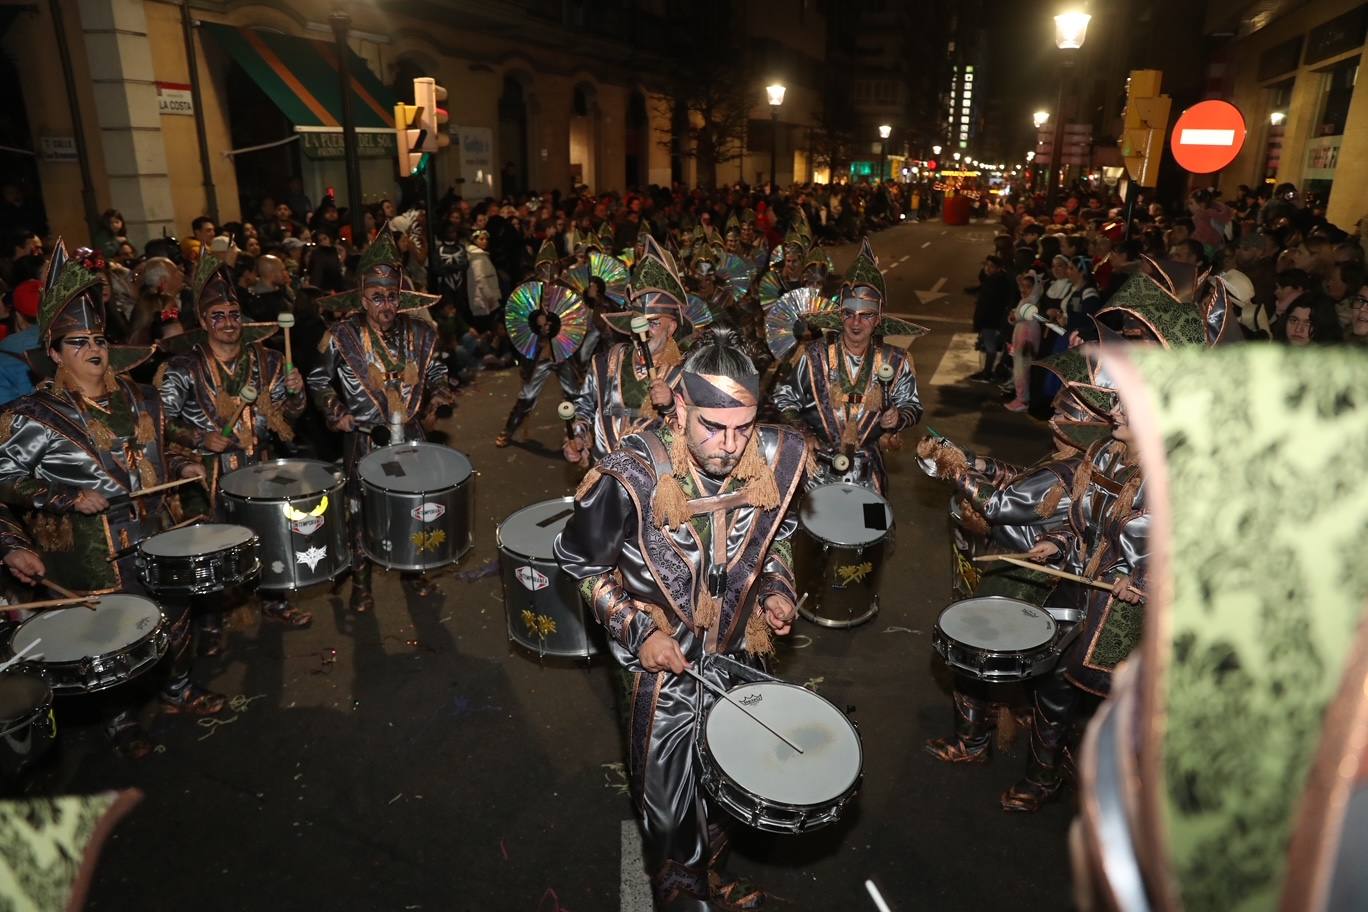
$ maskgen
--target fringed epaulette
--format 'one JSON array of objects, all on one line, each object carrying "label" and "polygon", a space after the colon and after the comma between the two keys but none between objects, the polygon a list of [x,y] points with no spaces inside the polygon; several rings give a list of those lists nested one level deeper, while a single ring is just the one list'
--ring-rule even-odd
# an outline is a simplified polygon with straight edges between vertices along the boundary
[{"label": "fringed epaulette", "polygon": [[1132,510],[1140,489],[1142,481],[1142,475],[1137,471],[1130,479],[1126,481],[1118,497],[1116,508],[1118,515],[1124,516]]},{"label": "fringed epaulette", "polygon": [[720,618],[720,605],[717,599],[704,588],[699,592],[693,612],[693,621],[696,628],[703,630],[711,629]]},{"label": "fringed epaulette", "polygon": [[145,447],[156,439],[156,428],[150,413],[145,411],[140,414],[135,427],[135,439],[138,444]]},{"label": "fringed epaulette", "polygon": [[1037,506],[1036,511],[1037,515],[1043,519],[1054,515],[1066,492],[1063,482],[1056,482],[1047,492],[1044,498]]},{"label": "fringed epaulette", "polygon": [[153,387],[159,390],[162,388],[170,366],[170,361],[165,361],[157,369],[153,378]]},{"label": "fringed epaulette", "polygon": [[401,382],[405,385],[412,387],[417,385],[419,381],[418,367],[415,362],[410,360],[406,365],[402,373]]},{"label": "fringed epaulette", "polygon": [[160,480],[156,468],[153,464],[152,460],[144,457],[138,460],[137,469],[141,489],[146,489],[156,486]]},{"label": "fringed epaulette", "polygon": [[674,627],[667,617],[663,609],[658,605],[651,603],[637,602],[638,606],[644,606],[648,615],[656,625],[657,629],[662,631],[671,636],[674,634]]},{"label": "fringed epaulette", "polygon": [[1070,493],[1071,503],[1077,503],[1081,501],[1086,493],[1092,475],[1093,465],[1086,457],[1079,466],[1075,475]]},{"label": "fringed epaulette", "polygon": [[111,450],[115,441],[115,437],[112,431],[101,419],[91,417],[87,423],[87,428],[94,443],[99,450]]},{"label": "fringed epaulette", "polygon": [[745,635],[745,651],[752,655],[768,655],[773,654],[775,650],[769,626],[762,613],[752,613],[746,624]]},{"label": "fringed epaulette", "polygon": [[368,372],[368,377],[373,389],[377,391],[385,388],[387,381],[387,376],[376,361],[370,361],[367,368]]},{"label": "fringed epaulette", "polygon": [[804,464],[805,473],[808,479],[813,479],[817,478],[820,472],[820,467],[816,457],[815,446],[808,445],[806,449]]},{"label": "fringed epaulette", "polygon": [[295,436],[293,428],[285,419],[281,409],[272,401],[267,398],[262,398],[258,407],[266,419],[269,428],[283,441],[292,442]]},{"label": "fringed epaulette", "polygon": [[603,474],[597,467],[589,469],[580,482],[575,491],[575,498],[576,502],[582,501],[596,485],[601,478]]},{"label": "fringed epaulette", "polygon": [[673,474],[659,480],[651,504],[652,520],[658,528],[678,529],[691,519],[689,500],[678,479]]},{"label": "fringed epaulette", "polygon": [[733,473],[735,477],[744,481],[743,491],[749,504],[757,509],[765,511],[772,510],[779,506],[781,498],[772,470],[760,454],[759,441],[759,431],[753,433],[741,458]]},{"label": "fringed epaulette", "polygon": [[4,444],[12,437],[15,418],[15,413],[11,411],[7,411],[2,415],[0,415],[0,445]]},{"label": "fringed epaulette", "polygon": [[214,406],[218,423],[223,424],[233,417],[236,411],[235,398],[228,393],[226,389],[220,388],[214,394]]},{"label": "fringed epaulette", "polygon": [[961,498],[958,503],[960,514],[960,525],[966,530],[979,537],[987,537],[991,531],[991,527],[986,518],[974,508],[972,504],[965,498]]}]

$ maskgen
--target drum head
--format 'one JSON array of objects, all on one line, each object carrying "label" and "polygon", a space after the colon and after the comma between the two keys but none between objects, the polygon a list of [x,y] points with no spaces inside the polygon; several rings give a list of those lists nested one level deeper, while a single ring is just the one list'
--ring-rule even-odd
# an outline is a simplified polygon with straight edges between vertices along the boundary
[{"label": "drum head", "polygon": [[357,471],[363,480],[381,490],[416,494],[447,489],[463,483],[472,473],[471,463],[465,455],[448,447],[430,443],[416,442],[383,448],[370,453],[359,462]]},{"label": "drum head", "polygon": [[121,650],[139,641],[160,623],[160,610],[153,601],[139,596],[116,594],[100,597],[94,611],[82,606],[43,611],[23,623],[13,637],[11,648],[15,654],[23,654],[24,659],[52,663],[75,662],[87,657],[101,656]]},{"label": "drum head", "polygon": [[255,534],[244,526],[216,523],[206,523],[161,533],[147,539],[139,547],[146,554],[159,557],[183,557],[207,554],[246,544]]},{"label": "drum head", "polygon": [[997,596],[964,599],[943,609],[937,624],[945,635],[958,643],[995,652],[1008,652],[1034,649],[1046,644],[1055,636],[1057,625],[1053,618],[1043,609],[1020,600]]},{"label": "drum head", "polygon": [[22,719],[49,699],[51,692],[47,681],[39,675],[24,671],[8,670],[0,674],[0,722],[9,723]]},{"label": "drum head", "polygon": [[498,546],[524,557],[550,560],[554,558],[553,543],[574,512],[574,498],[564,497],[532,504],[513,513],[498,527],[497,536]]},{"label": "drum head", "polygon": [[886,500],[873,490],[862,486],[848,483],[834,483],[817,487],[807,493],[801,505],[799,521],[804,528],[820,540],[832,544],[851,547],[868,546],[884,538],[893,524],[893,514]]},{"label": "drum head", "polygon": [[321,461],[298,459],[281,459],[245,467],[225,475],[220,482],[220,488],[226,495],[259,500],[283,500],[318,495],[336,486],[340,480],[340,474],[333,465]]},{"label": "drum head", "polygon": [[729,694],[776,731],[781,733],[805,752],[801,756],[730,703],[719,699],[708,714],[705,734],[712,757],[737,785],[769,800],[787,805],[812,806],[828,803],[847,793],[856,784],[863,763],[859,738],[851,722],[830,702],[799,686],[774,682],[763,682],[732,687]]}]

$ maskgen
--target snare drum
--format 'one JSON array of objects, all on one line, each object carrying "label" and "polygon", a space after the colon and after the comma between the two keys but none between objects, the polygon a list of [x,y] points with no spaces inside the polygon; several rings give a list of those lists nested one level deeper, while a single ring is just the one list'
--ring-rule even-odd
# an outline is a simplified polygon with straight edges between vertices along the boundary
[{"label": "snare drum", "polygon": [[587,623],[586,609],[576,581],[559,569],[552,545],[574,511],[574,498],[566,497],[533,504],[516,511],[501,523],[496,532],[509,640],[539,655],[587,658],[604,650],[597,624]]},{"label": "snare drum", "polygon": [[1044,674],[1053,668],[1063,650],[1077,633],[1082,612],[1076,609],[1047,609],[1005,596],[982,596],[956,601],[941,611],[933,632],[933,646],[949,666],[975,679],[991,683],[1019,682]]},{"label": "snare drum", "polygon": [[206,523],[172,530],[149,537],[137,545],[136,564],[139,576],[147,590],[159,596],[180,597],[216,593],[237,587],[254,585],[260,574],[257,536],[249,529],[238,525]]},{"label": "snare drum", "polygon": [[799,686],[781,682],[744,683],[729,689],[728,694],[766,724],[798,746],[804,753],[798,754],[728,701],[718,699],[707,712],[695,747],[701,766],[701,783],[712,799],[744,823],[767,832],[795,835],[835,823],[857,790],[862,770],[862,749],[858,732],[847,716],[824,698]]},{"label": "snare drum", "polygon": [[10,642],[10,652],[41,668],[47,676],[56,695],[93,693],[126,683],[154,666],[168,650],[168,637],[164,617],[155,602],[136,595],[114,594],[101,597],[95,602],[95,610],[80,606],[42,611],[20,624]]},{"label": "snare drum", "polygon": [[803,616],[810,621],[828,627],[850,627],[866,622],[878,612],[879,583],[893,524],[893,514],[886,500],[871,488],[849,483],[835,483],[812,488],[803,499],[799,514],[799,528],[804,533],[795,539],[795,567],[797,571],[799,593],[809,595],[801,609]]},{"label": "snare drum", "polygon": [[56,739],[56,721],[52,711],[53,693],[46,676],[37,665],[22,663],[0,672],[0,779],[12,780],[44,755]]},{"label": "snare drum", "polygon": [[350,567],[351,555],[348,543],[343,490],[345,483],[342,473],[330,464],[314,460],[281,459],[244,467],[225,476],[220,483],[225,517],[253,531],[260,539],[260,553],[264,555],[259,587],[264,590],[291,591],[335,579]]},{"label": "snare drum", "polygon": [[374,450],[358,462],[364,523],[363,544],[368,557],[385,568],[409,571],[428,571],[458,561],[473,546],[473,469],[466,455],[445,446],[423,442],[411,442]]}]

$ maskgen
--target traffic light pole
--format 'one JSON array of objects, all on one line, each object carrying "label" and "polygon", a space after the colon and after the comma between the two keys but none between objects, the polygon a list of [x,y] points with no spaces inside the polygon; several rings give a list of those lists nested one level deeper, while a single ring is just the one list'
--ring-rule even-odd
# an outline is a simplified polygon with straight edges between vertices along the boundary
[{"label": "traffic light pole", "polygon": [[440,260],[438,249],[439,240],[436,207],[436,159],[430,156],[424,177],[427,220],[427,265],[428,291],[436,293],[438,289],[438,272]]}]

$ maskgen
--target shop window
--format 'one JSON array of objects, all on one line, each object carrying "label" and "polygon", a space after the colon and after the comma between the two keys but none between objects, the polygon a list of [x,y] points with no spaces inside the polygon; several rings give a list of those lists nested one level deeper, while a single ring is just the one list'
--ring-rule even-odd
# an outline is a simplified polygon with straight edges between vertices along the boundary
[{"label": "shop window", "polygon": [[1322,73],[1323,86],[1318,115],[1314,136],[1335,136],[1343,134],[1345,125],[1359,70],[1359,57],[1354,57]]}]

